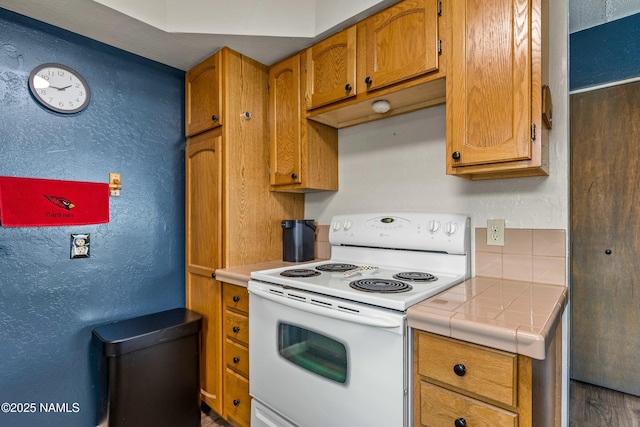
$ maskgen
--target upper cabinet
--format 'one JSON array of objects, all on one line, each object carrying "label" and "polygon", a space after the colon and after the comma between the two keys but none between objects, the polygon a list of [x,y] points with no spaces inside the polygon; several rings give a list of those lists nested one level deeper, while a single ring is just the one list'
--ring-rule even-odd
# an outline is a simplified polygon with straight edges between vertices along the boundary
[{"label": "upper cabinet", "polygon": [[359,23],[365,40],[365,59],[364,64],[358,64],[365,68],[363,83],[367,91],[374,90],[428,73],[438,69],[439,44],[438,24],[439,6],[440,2],[436,0],[405,0]]},{"label": "upper cabinet", "polygon": [[314,45],[306,50],[306,68],[307,72],[306,91],[306,108],[311,109],[355,96],[357,92],[356,69],[356,27],[352,26]]},{"label": "upper cabinet", "polygon": [[301,94],[303,78],[301,71],[301,64],[304,60],[304,55],[298,54],[270,67],[269,72],[269,105],[270,179],[271,189],[276,191],[301,192],[338,189],[338,130],[320,123],[307,121]]},{"label": "upper cabinet", "polygon": [[547,38],[546,17],[548,7],[547,0],[504,0],[493,2],[490,7],[471,0],[461,0],[450,3],[452,35],[448,60],[446,104],[447,173],[471,179],[548,175],[548,127],[542,124],[543,111],[550,115],[550,96],[543,96],[548,78]]},{"label": "upper cabinet", "polygon": [[222,54],[218,52],[192,69],[187,72],[185,78],[185,132],[187,137],[197,134],[221,125],[222,121],[221,115],[222,105],[221,87],[222,85],[221,60]]},{"label": "upper cabinet", "polygon": [[[354,125],[444,103],[445,99],[444,65],[441,47],[446,27],[441,11],[441,2],[437,0],[404,0],[306,49],[304,67],[306,73],[305,104],[309,119],[340,128]],[[376,99],[389,101],[390,109],[386,114],[373,113],[371,106]]]}]

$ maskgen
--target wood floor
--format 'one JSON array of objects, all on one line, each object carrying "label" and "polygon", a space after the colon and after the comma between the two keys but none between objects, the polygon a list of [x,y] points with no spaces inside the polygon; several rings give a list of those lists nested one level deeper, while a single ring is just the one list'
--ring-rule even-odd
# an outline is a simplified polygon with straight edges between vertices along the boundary
[{"label": "wood floor", "polygon": [[203,406],[201,414],[201,427],[232,427],[216,413]]},{"label": "wood floor", "polygon": [[640,397],[635,396],[577,381],[571,380],[569,395],[570,404],[569,413],[569,427],[640,427]]}]

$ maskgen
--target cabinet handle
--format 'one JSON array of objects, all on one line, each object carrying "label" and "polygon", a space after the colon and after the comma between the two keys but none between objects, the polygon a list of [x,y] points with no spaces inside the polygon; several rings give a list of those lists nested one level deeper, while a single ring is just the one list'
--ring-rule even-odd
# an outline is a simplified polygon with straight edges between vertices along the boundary
[{"label": "cabinet handle", "polygon": [[234,333],[238,333],[240,331],[240,327],[236,326],[235,325],[232,329]]},{"label": "cabinet handle", "polygon": [[298,175],[296,173],[292,173],[291,176],[292,179],[297,179]]},{"label": "cabinet handle", "polygon": [[241,297],[240,299],[240,296],[233,296],[233,302],[237,302],[236,303],[240,301]]},{"label": "cabinet handle", "polygon": [[367,85],[371,85],[372,83],[373,82],[371,77],[367,76],[365,79],[365,82]]},{"label": "cabinet handle", "polygon": [[238,364],[240,360],[240,358],[238,357],[233,357],[233,362],[234,364]]},{"label": "cabinet handle", "polygon": [[464,418],[460,418],[455,420],[454,425],[456,427],[466,427],[467,424],[465,419]]},{"label": "cabinet handle", "polygon": [[352,90],[352,85],[351,85],[347,83],[345,87],[345,90],[349,92]]},{"label": "cabinet handle", "polygon": [[238,399],[234,399],[233,401],[233,405],[237,407],[238,405],[239,407],[240,401],[239,399]]},{"label": "cabinet handle", "polygon": [[458,151],[456,151],[452,153],[452,158],[455,160],[459,160],[461,157],[461,153]]},{"label": "cabinet handle", "polygon": [[212,115],[212,121],[214,121],[214,122],[219,120],[218,116],[214,115]]},{"label": "cabinet handle", "polygon": [[453,370],[455,374],[461,377],[465,375],[466,373],[466,368],[464,364],[456,364],[458,365],[454,365]]}]

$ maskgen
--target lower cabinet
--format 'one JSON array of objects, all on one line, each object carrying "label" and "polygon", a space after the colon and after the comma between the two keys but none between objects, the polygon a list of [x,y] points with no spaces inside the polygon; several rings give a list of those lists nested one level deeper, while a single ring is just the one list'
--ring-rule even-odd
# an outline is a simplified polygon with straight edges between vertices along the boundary
[{"label": "lower cabinet", "polygon": [[223,298],[224,312],[223,321],[224,341],[223,345],[224,381],[223,389],[224,399],[224,408],[223,417],[231,424],[238,427],[248,427],[250,422],[249,370],[248,343],[248,293],[247,288],[226,283],[223,283]]},{"label": "lower cabinet", "polygon": [[559,407],[560,385],[556,353],[556,340],[552,343],[549,356],[544,360],[535,360],[529,357],[493,349],[421,331],[414,329],[414,426],[437,427],[551,427],[560,425]]}]

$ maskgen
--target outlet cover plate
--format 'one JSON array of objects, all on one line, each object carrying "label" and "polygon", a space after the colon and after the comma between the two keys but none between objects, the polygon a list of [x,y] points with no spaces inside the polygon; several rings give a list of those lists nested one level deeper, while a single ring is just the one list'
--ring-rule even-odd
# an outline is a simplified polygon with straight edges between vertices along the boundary
[{"label": "outlet cover plate", "polygon": [[71,238],[70,249],[71,250],[70,257],[71,259],[80,258],[90,258],[90,234],[71,234]]},{"label": "outlet cover plate", "polygon": [[505,224],[505,220],[499,219],[497,220],[487,220],[487,245],[492,246],[504,246]]}]

